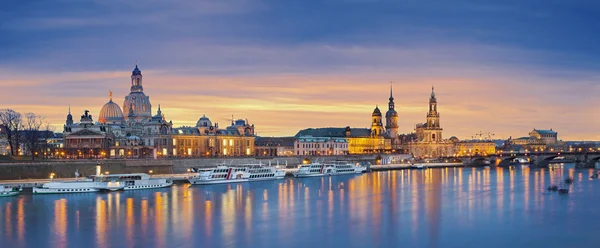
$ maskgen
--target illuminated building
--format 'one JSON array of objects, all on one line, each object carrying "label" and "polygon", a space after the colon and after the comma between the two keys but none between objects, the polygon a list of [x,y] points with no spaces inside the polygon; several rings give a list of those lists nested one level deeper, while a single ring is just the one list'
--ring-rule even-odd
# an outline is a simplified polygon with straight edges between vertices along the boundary
[{"label": "illuminated building", "polygon": [[427,114],[426,123],[420,123],[415,126],[416,139],[408,144],[410,153],[416,158],[420,159],[425,158],[433,158],[451,156],[454,154],[454,145],[451,141],[443,139],[442,134],[443,129],[441,128],[440,121],[440,115],[437,109],[437,101],[433,87],[432,90],[429,101],[429,110]]},{"label": "illuminated building", "polygon": [[[247,120],[232,120],[232,125],[224,129],[219,129],[217,124],[213,125],[205,115],[198,120],[196,127],[189,127],[173,128],[173,121],[167,121],[159,105],[156,115],[152,116],[152,107],[149,97],[143,91],[143,78],[141,70],[137,66],[132,70],[130,92],[125,99],[122,107],[113,101],[112,91],[108,102],[101,108],[97,123],[93,122],[90,115],[84,122],[74,123],[69,109],[65,126],[65,145],[66,151],[76,151],[75,156],[82,150],[79,143],[73,141],[79,133],[73,129],[87,130],[84,132],[90,135],[94,134],[96,138],[104,137],[105,143],[97,150],[90,150],[90,157],[135,158],[149,157],[232,156],[251,156],[255,154],[254,143],[254,125],[247,124]],[[96,127],[103,129],[99,134]]]},{"label": "illuminated building", "polygon": [[554,144],[558,142],[557,133],[558,132],[551,130],[553,129],[547,130],[537,130],[535,129],[529,133],[529,136],[533,139],[537,139],[542,141],[546,144],[549,145]]},{"label": "illuminated building", "polygon": [[296,138],[294,142],[295,152],[296,155],[344,155],[348,154],[348,142],[346,138],[336,137],[319,137],[305,136],[301,136]]},{"label": "illuminated building", "polygon": [[568,148],[565,143],[565,142],[558,140],[557,136],[558,136],[557,132],[552,130],[542,130],[534,129],[530,132],[528,137],[522,137],[514,139],[511,137],[505,142],[505,146],[503,148],[504,151],[516,150],[520,150],[533,152],[550,151],[554,151],[567,150]]},{"label": "illuminated building", "polygon": [[64,136],[63,140],[65,149],[64,151],[66,156],[70,158],[92,158],[100,155],[107,150],[115,137],[108,132],[108,128],[105,124],[94,122],[93,119],[88,110],[87,109],[81,117],[80,122],[76,123],[72,123],[72,117],[69,110],[69,117],[66,122],[72,124],[64,126]]},{"label": "illuminated building", "polygon": [[342,128],[312,128],[301,130],[296,134],[295,151],[295,155],[304,155],[306,151],[313,151],[308,149],[313,149],[312,145],[319,146],[314,149],[323,149],[323,145],[327,149],[327,142],[331,142],[341,144],[345,144],[338,140],[331,140],[331,138],[338,138],[345,139],[348,147],[339,147],[341,153],[346,149],[348,154],[362,154],[379,153],[392,152],[391,140],[381,135],[375,135],[378,131],[379,126],[375,124],[375,128],[352,128],[348,127]]},{"label": "illuminated building", "polygon": [[172,139],[173,146],[172,151],[173,156],[190,156],[194,157],[209,156],[252,156],[255,154],[254,141],[254,126],[246,123],[246,120],[240,120],[232,121],[232,125],[224,129],[219,129],[218,123],[213,124],[205,115],[198,120],[196,127],[187,127],[173,128]]},{"label": "illuminated building", "polygon": [[385,126],[387,138],[388,137],[393,140],[392,141],[394,147],[396,147],[401,144],[400,143],[401,139],[400,141],[398,130],[399,130],[398,121],[398,114],[396,110],[395,109],[395,105],[393,96],[392,92],[392,88],[390,85],[390,96],[388,106],[388,110],[386,113],[386,126]]},{"label": "illuminated building", "polygon": [[295,137],[257,137],[255,140],[255,148],[257,156],[291,156],[295,155],[294,148]]},{"label": "illuminated building", "polygon": [[456,156],[470,156],[481,155],[485,156],[491,154],[495,154],[496,150],[496,143],[490,140],[469,140],[459,141],[455,136],[450,139],[454,144],[454,150]]}]

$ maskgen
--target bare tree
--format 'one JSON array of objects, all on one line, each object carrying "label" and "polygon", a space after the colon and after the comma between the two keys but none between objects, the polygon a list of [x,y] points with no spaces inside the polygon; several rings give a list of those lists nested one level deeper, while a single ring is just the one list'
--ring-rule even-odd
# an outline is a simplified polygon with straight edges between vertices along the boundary
[{"label": "bare tree", "polygon": [[41,135],[40,130],[43,124],[44,117],[35,115],[34,113],[25,113],[24,133],[25,143],[29,151],[30,151],[32,160],[36,159],[35,158],[35,154],[38,149],[40,142]]},{"label": "bare tree", "polygon": [[[48,140],[54,136],[55,127],[51,126],[50,122],[46,121],[43,125],[44,130],[40,138],[40,140],[43,144],[43,151],[46,159],[47,157],[48,159],[48,154],[45,153],[48,152]],[[49,151],[52,153],[55,151],[53,150]]]},{"label": "bare tree", "polygon": [[11,109],[0,109],[0,125],[5,130],[7,138],[10,148],[11,155],[15,156],[15,152],[18,152],[18,148],[20,143],[19,140],[19,132],[22,127],[22,117],[20,113],[15,111]]}]

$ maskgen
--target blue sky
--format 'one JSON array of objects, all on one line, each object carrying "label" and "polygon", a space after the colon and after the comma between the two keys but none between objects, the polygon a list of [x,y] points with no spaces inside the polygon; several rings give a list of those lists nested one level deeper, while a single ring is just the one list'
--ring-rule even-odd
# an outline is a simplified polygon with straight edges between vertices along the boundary
[{"label": "blue sky", "polygon": [[375,105],[386,106],[389,81],[394,81],[396,102],[399,107],[401,132],[410,132],[416,123],[424,121],[427,97],[432,84],[436,85],[445,135],[467,138],[480,130],[496,133],[499,138],[525,135],[533,128],[555,128],[564,139],[600,139],[597,129],[600,119],[595,114],[599,59],[600,3],[592,1],[467,1],[327,0],[323,1],[217,0],[179,1],[157,0],[137,1],[97,0],[27,1],[5,0],[0,11],[0,69],[0,107],[10,107],[23,112],[40,112],[58,126],[64,121],[65,109],[70,103],[77,113],[89,108],[95,114],[107,100],[108,90],[113,90],[118,104],[128,92],[129,75],[137,60],[144,74],[145,89],[155,107],[160,103],[164,113],[178,125],[192,125],[203,113],[218,121],[233,115],[249,118],[263,135],[293,135],[300,128],[323,126],[368,126],[370,113]]}]

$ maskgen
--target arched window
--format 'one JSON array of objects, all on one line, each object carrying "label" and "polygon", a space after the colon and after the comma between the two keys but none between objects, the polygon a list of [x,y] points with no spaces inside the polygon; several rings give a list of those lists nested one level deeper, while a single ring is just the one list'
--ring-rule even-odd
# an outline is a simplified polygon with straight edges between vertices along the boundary
[{"label": "arched window", "polygon": [[432,134],[432,140],[435,140],[435,134]]}]

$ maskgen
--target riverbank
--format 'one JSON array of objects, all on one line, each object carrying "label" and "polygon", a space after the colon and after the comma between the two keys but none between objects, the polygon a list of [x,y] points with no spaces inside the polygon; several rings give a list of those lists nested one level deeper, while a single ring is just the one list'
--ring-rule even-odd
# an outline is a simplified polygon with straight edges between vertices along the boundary
[{"label": "riverbank", "polygon": [[301,164],[304,160],[326,162],[338,160],[343,160],[353,162],[365,161],[375,164],[377,155],[347,155],[345,156],[310,156],[272,157],[268,158],[256,157],[238,157],[232,158],[228,157],[218,158],[199,158],[151,159],[115,159],[93,160],[64,160],[48,161],[0,163],[0,180],[44,179],[48,179],[50,174],[54,174],[56,179],[63,178],[70,178],[74,177],[74,172],[78,171],[80,175],[84,177],[95,174],[97,164],[102,165],[102,170],[111,174],[140,173],[150,173],[151,170],[154,174],[179,174],[188,172],[188,168],[206,168],[213,167],[220,164],[231,164],[236,165],[248,164],[279,165],[283,167],[288,166],[295,166]]}]

